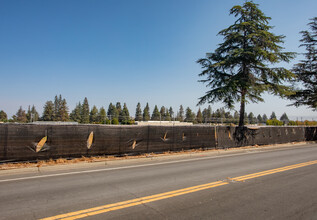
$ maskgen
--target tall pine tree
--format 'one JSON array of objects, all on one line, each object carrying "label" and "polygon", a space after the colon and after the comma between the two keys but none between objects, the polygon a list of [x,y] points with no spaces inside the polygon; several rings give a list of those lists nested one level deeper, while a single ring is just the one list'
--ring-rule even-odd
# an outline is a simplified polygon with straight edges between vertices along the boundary
[{"label": "tall pine tree", "polygon": [[157,105],[155,105],[151,118],[151,120],[158,121],[160,121],[161,117],[160,119],[160,113],[158,109]]},{"label": "tall pine tree", "polygon": [[103,124],[105,124],[106,123],[107,115],[104,107],[101,107],[99,110],[98,119],[98,123]]},{"label": "tall pine tree", "polygon": [[142,116],[141,103],[140,105],[139,101],[136,107],[135,120],[136,121],[142,121],[143,117]]},{"label": "tall pine tree", "polygon": [[81,112],[81,123],[88,124],[89,122],[89,116],[90,112],[89,109],[89,105],[87,97],[85,97],[82,105]]},{"label": "tall pine tree", "polygon": [[53,121],[54,119],[54,103],[51,101],[47,101],[44,106],[44,108],[42,116],[42,120],[45,121]]},{"label": "tall pine tree", "polygon": [[289,62],[296,54],[288,52],[282,52],[282,47],[278,45],[282,43],[284,36],[271,34],[272,27],[268,25],[270,17],[265,16],[255,3],[251,1],[247,1],[241,6],[237,5],[230,10],[230,14],[232,14],[237,18],[233,25],[219,32],[219,35],[223,36],[224,40],[214,52],[207,55],[207,58],[199,59],[197,62],[202,65],[203,71],[198,75],[206,78],[200,81],[206,83],[210,89],[205,95],[201,97],[198,104],[211,103],[221,101],[229,108],[233,108],[236,101],[240,102],[240,111],[239,126],[244,126],[245,106],[248,101],[255,102],[263,101],[261,94],[266,92],[283,97],[292,94],[291,88],[283,84],[283,82],[291,80],[294,76],[291,71],[281,67],[276,67],[270,68],[269,65],[273,64],[277,64],[282,61]]},{"label": "tall pine tree", "polygon": [[297,89],[296,93],[289,97],[294,101],[293,105],[297,106],[306,105],[316,111],[317,109],[317,17],[314,17],[309,24],[310,31],[301,31],[302,37],[300,47],[304,47],[307,51],[304,54],[305,59],[300,61],[293,69],[297,77],[296,81],[299,81],[302,88]]},{"label": "tall pine tree", "polygon": [[90,117],[89,115],[90,119],[90,123],[98,123],[98,108],[94,105],[91,110],[90,113]]},{"label": "tall pine tree", "polygon": [[149,105],[147,102],[146,106],[143,111],[143,121],[149,121],[150,119],[150,110]]},{"label": "tall pine tree", "polygon": [[70,119],[73,121],[80,123],[81,122],[81,118],[82,106],[80,102],[79,102],[73,110],[70,115]]},{"label": "tall pine tree", "polygon": [[7,116],[6,112],[5,112],[2,110],[0,110],[0,122],[6,122],[7,120]]}]

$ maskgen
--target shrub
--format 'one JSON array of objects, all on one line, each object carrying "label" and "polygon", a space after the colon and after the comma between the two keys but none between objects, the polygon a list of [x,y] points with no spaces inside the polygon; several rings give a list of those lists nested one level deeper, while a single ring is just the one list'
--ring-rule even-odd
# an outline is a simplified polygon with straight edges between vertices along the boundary
[{"label": "shrub", "polygon": [[282,126],[285,124],[283,122],[276,119],[269,119],[271,120],[267,120],[266,123],[268,125],[278,126]]}]

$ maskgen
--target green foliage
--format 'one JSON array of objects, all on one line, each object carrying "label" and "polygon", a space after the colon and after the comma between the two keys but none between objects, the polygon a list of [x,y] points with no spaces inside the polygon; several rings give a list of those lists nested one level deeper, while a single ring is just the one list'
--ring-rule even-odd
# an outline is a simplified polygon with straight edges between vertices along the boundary
[{"label": "green foliage", "polygon": [[176,120],[181,122],[184,121],[184,110],[182,105],[180,105],[179,111],[178,111]]},{"label": "green foliage", "polygon": [[69,119],[68,107],[67,104],[66,99],[63,99],[61,95],[57,96],[56,94],[54,101],[53,114],[53,121],[68,121]]},{"label": "green foliage", "polygon": [[85,97],[81,108],[81,123],[88,124],[89,122],[89,117],[90,113],[88,100],[87,97]]},{"label": "green foliage", "polygon": [[117,106],[115,106],[111,103],[110,102],[108,109],[107,114],[110,119],[111,120],[115,118],[119,121],[118,119],[119,115],[118,111],[116,107]]},{"label": "green foliage", "polygon": [[288,125],[293,126],[317,126],[317,121],[311,121],[305,120],[304,122],[300,121],[290,121],[289,120]]},{"label": "green foliage", "polygon": [[261,115],[259,114],[257,117],[257,122],[259,123],[263,123],[263,119]]},{"label": "green foliage", "polygon": [[119,123],[122,122],[123,118],[121,117],[122,111],[121,103],[119,102],[117,102],[116,105],[117,114],[118,116],[117,117],[119,121]]},{"label": "green foliage", "polygon": [[162,121],[166,121],[165,117],[166,119],[166,110],[164,106],[162,106],[160,110],[160,116],[161,116],[160,120]]},{"label": "green foliage", "polygon": [[0,110],[0,122],[7,122],[8,118],[7,119],[7,114],[2,110]]},{"label": "green foliage", "polygon": [[207,109],[205,108],[202,113],[202,115],[204,123],[209,123],[211,122],[212,114],[212,110],[210,104]]},{"label": "green foliage", "polygon": [[135,124],[135,120],[131,119],[129,119],[127,123],[129,125],[134,125]]},{"label": "green foliage", "polygon": [[150,110],[149,105],[147,102],[146,106],[143,111],[143,121],[149,121],[150,119]]},{"label": "green foliage", "polygon": [[266,114],[263,114],[262,119],[262,123],[267,123],[265,122],[269,119],[268,118]]},{"label": "green foliage", "polygon": [[316,111],[317,109],[317,17],[314,17],[309,24],[310,31],[301,31],[302,37],[300,47],[305,47],[306,51],[305,55],[305,59],[300,61],[299,63],[294,66],[293,70],[297,77],[296,82],[299,81],[300,88],[297,89],[295,94],[291,95],[289,98],[294,101],[293,105],[297,107],[302,105],[306,105]]},{"label": "green foliage", "polygon": [[70,118],[72,121],[80,123],[82,121],[81,117],[82,107],[81,103],[79,102],[71,113],[70,116]]},{"label": "green foliage", "polygon": [[234,15],[237,19],[233,24],[219,32],[219,35],[223,36],[224,40],[213,53],[209,53],[207,58],[199,59],[197,62],[201,65],[203,70],[198,76],[207,77],[200,82],[206,83],[210,89],[205,95],[201,97],[198,104],[211,103],[222,101],[227,108],[233,108],[235,102],[240,102],[240,113],[239,126],[244,126],[245,105],[248,100],[252,102],[259,102],[263,101],[261,94],[266,91],[275,95],[279,95],[282,97],[292,94],[290,86],[283,85],[283,82],[291,80],[294,76],[291,72],[281,67],[270,68],[269,65],[273,64],[277,64],[282,61],[289,62],[296,54],[288,52],[282,52],[282,47],[278,45],[282,43],[284,36],[280,35],[275,35],[270,32],[271,26],[268,25],[270,18],[264,15],[255,3],[248,1],[241,6],[237,5],[230,10],[230,14]]},{"label": "green foliage", "polygon": [[27,121],[26,113],[25,110],[22,109],[22,107],[21,105],[19,109],[16,114],[16,115],[13,116],[13,120],[16,122],[22,123],[26,123]]},{"label": "green foliage", "polygon": [[90,112],[90,117],[89,115],[90,121],[90,123],[96,123],[100,122],[98,120],[98,116],[99,116],[97,107],[94,105]]},{"label": "green foliage", "polygon": [[118,125],[119,124],[119,120],[117,118],[113,118],[111,122],[111,124]]},{"label": "green foliage", "polygon": [[288,124],[289,120],[289,119],[286,113],[282,113],[284,114],[280,117],[280,122],[281,120],[284,124]]},{"label": "green foliage", "polygon": [[248,115],[249,124],[256,124],[257,120],[252,112],[251,111]]},{"label": "green foliage", "polygon": [[123,124],[129,124],[130,118],[129,112],[127,106],[125,102],[124,105],[120,115],[122,125]]},{"label": "green foliage", "polygon": [[151,118],[151,120],[158,121],[160,121],[160,113],[158,109],[157,105],[155,105]]},{"label": "green foliage", "polygon": [[195,115],[192,110],[188,107],[186,109],[185,117],[185,121],[188,122],[194,122],[195,120]]},{"label": "green foliage", "polygon": [[270,117],[270,120],[275,119],[277,119],[277,117],[274,111],[273,111]]},{"label": "green foliage", "polygon": [[266,121],[266,125],[277,126],[281,126],[285,124],[283,122],[278,120],[275,118],[273,119],[271,119]]},{"label": "green foliage", "polygon": [[298,124],[294,121],[290,120],[288,123],[289,126],[296,126]]},{"label": "green foliage", "polygon": [[203,121],[203,116],[200,108],[199,107],[196,117],[196,122],[198,123],[202,123]]},{"label": "green foliage", "polygon": [[31,109],[29,105],[28,108],[28,110],[26,114],[27,120],[27,122],[31,122],[38,121],[39,117],[39,115],[37,111],[36,110],[35,106],[33,105]]},{"label": "green foliage", "polygon": [[172,107],[170,107],[168,111],[169,111],[169,114],[172,120],[174,120],[175,116],[174,117],[174,112]]},{"label": "green foliage", "polygon": [[61,102],[59,110],[58,115],[60,121],[68,121],[69,119],[68,107],[67,104],[66,99],[63,99]]},{"label": "green foliage", "polygon": [[169,112],[170,112],[166,107],[165,116],[164,120],[167,121],[171,121],[171,117]]},{"label": "green foliage", "polygon": [[98,114],[98,123],[103,124],[107,123],[106,122],[107,117],[106,112],[104,108],[105,107],[101,107]]},{"label": "green foliage", "polygon": [[44,106],[44,108],[42,118],[43,121],[53,121],[54,119],[54,105],[52,101],[47,101]]},{"label": "green foliage", "polygon": [[136,121],[142,121],[143,117],[142,116],[141,104],[138,102],[136,109],[135,118]]}]

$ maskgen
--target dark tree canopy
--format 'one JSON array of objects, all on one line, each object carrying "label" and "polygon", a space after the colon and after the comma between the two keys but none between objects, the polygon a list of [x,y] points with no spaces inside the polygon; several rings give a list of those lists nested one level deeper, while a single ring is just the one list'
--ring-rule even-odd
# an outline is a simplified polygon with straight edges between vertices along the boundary
[{"label": "dark tree canopy", "polygon": [[54,105],[52,101],[47,101],[44,106],[44,108],[42,118],[43,121],[53,121],[54,119]]},{"label": "dark tree canopy", "polygon": [[155,105],[151,118],[151,120],[160,121],[161,120],[161,116],[159,111],[157,105]]},{"label": "dark tree canopy", "polygon": [[8,118],[7,119],[7,114],[2,110],[0,110],[0,122],[6,122]]},{"label": "dark tree canopy", "polygon": [[149,105],[147,102],[146,106],[143,111],[143,121],[149,121],[150,119],[150,110]]},{"label": "dark tree canopy", "polygon": [[136,109],[135,116],[135,121],[142,121],[142,117],[143,119],[142,115],[141,104],[138,102]]},{"label": "dark tree canopy", "polygon": [[294,101],[293,105],[298,106],[302,105],[306,105],[316,111],[317,109],[317,17],[314,17],[309,24],[310,31],[301,31],[302,37],[300,47],[304,47],[307,51],[304,54],[305,59],[300,61],[299,63],[294,66],[293,70],[297,77],[296,81],[300,81],[302,88],[298,88],[295,94],[289,97]]},{"label": "dark tree canopy", "polygon": [[89,118],[90,114],[89,105],[87,97],[85,97],[82,105],[81,112],[81,123],[87,124],[88,122],[89,124]]},{"label": "dark tree canopy", "polygon": [[289,62],[296,54],[288,52],[282,52],[282,48],[279,44],[283,43],[284,36],[271,33],[272,27],[268,25],[270,17],[265,16],[255,3],[248,1],[241,6],[237,5],[230,10],[230,14],[234,15],[237,19],[232,25],[227,28],[220,31],[219,35],[223,36],[224,40],[214,52],[208,54],[206,58],[200,59],[197,62],[201,65],[203,70],[198,76],[205,77],[201,82],[207,83],[207,87],[211,89],[203,96],[199,98],[199,104],[210,103],[222,101],[226,107],[232,109],[236,102],[240,102],[240,113],[239,126],[244,126],[245,105],[248,101],[255,102],[263,101],[261,94],[266,91],[272,94],[283,97],[291,94],[291,88],[283,84],[284,82],[292,79],[294,75],[285,68],[277,67],[268,67],[272,64],[276,64],[282,61]]}]

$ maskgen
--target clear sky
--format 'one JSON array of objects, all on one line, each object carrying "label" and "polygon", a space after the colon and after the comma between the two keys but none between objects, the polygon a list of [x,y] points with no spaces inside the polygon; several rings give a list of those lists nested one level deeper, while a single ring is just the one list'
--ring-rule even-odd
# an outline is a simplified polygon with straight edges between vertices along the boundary
[{"label": "clear sky", "polygon": [[[244,4],[242,0],[104,0],[0,0],[0,108],[11,116],[16,113],[20,105],[25,109],[30,105],[35,105],[38,111],[42,112],[44,103],[48,100],[53,100],[55,95],[60,93],[67,101],[71,111],[77,103],[87,97],[90,105],[103,106],[107,109],[110,102],[126,102],[131,114],[134,114],[137,102],[141,103],[142,109],[148,101],[152,112],[155,104],[174,107],[175,113],[180,104],[195,110],[198,100],[207,90],[203,84],[198,82],[201,69],[196,60],[205,56],[205,52],[212,52],[223,39],[216,34],[233,23],[234,17],[229,15],[230,8],[237,4]],[[272,17],[271,24],[276,27],[271,32],[285,35],[285,51],[304,52],[299,48],[300,30],[306,30],[309,19],[316,16],[317,0],[256,0],[260,8],[266,15]],[[305,117],[317,119],[317,113],[305,107],[296,108],[285,106],[291,102],[269,95],[264,95],[265,103],[247,105],[246,110],[256,115],[265,113],[269,116],[274,110],[278,117],[285,112],[292,117]],[[222,107],[221,103],[212,104],[213,109]],[[300,57],[300,56],[290,64],[282,64],[290,68]]]}]

